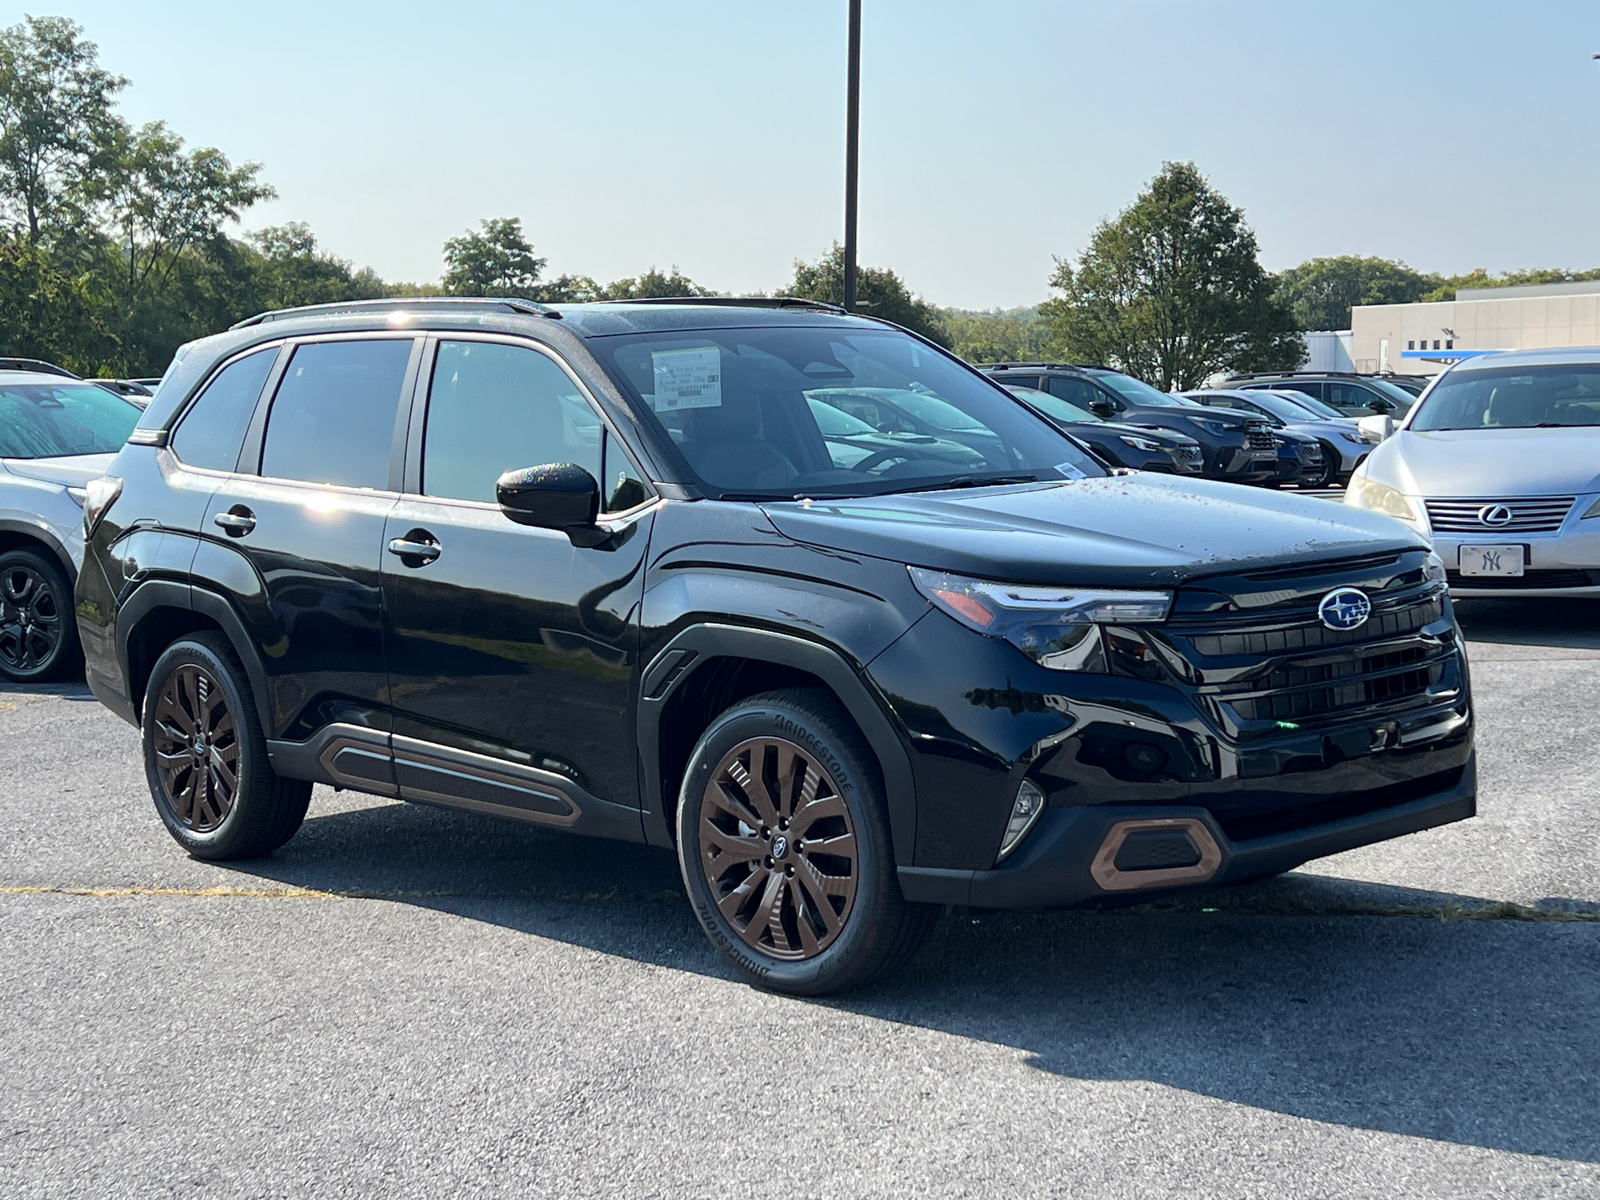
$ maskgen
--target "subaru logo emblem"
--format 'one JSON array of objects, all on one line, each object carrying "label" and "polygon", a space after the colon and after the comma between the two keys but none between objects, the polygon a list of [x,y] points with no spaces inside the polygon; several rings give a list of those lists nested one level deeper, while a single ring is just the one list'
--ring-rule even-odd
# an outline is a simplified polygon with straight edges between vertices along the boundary
[{"label": "subaru logo emblem", "polygon": [[1482,507],[1478,512],[1478,518],[1481,524],[1490,527],[1497,527],[1507,525],[1513,518],[1513,514],[1509,507],[1503,504],[1490,504]]},{"label": "subaru logo emblem", "polygon": [[1366,593],[1354,588],[1339,588],[1326,594],[1318,603],[1318,614],[1323,624],[1329,629],[1344,631],[1356,629],[1367,621],[1371,613],[1371,603]]}]

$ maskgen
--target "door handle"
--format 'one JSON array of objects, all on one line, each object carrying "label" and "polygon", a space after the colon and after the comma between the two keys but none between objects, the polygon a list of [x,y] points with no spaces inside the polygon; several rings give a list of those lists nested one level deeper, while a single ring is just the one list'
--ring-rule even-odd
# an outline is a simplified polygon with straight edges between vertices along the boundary
[{"label": "door handle", "polygon": [[387,547],[389,552],[402,558],[407,566],[418,567],[431,563],[440,557],[442,550],[438,542],[424,531],[412,530],[405,537],[389,540]]},{"label": "door handle", "polygon": [[214,516],[214,524],[222,529],[231,536],[241,537],[252,531],[256,524],[256,518],[250,510],[243,506],[237,506],[226,512],[219,513]]}]

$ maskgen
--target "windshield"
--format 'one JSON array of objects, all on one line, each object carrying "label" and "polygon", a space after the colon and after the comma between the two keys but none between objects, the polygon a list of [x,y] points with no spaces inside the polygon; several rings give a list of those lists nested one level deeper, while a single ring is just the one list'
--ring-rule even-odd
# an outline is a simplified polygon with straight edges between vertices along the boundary
[{"label": "windshield", "polygon": [[35,458],[111,453],[120,450],[140,417],[140,409],[110,392],[95,385],[64,381],[60,384],[0,384],[0,457]]},{"label": "windshield", "polygon": [[1379,391],[1392,400],[1398,405],[1402,414],[1406,411],[1415,403],[1417,396],[1393,384],[1386,380],[1368,377],[1363,379],[1363,383]]},{"label": "windshield", "polygon": [[1600,425],[1600,364],[1492,368],[1452,372],[1441,378],[1408,428],[1415,431],[1481,429],[1578,427]]},{"label": "windshield", "polygon": [[1017,388],[1007,388],[1014,394],[1035,409],[1057,420],[1078,423],[1103,423],[1101,418],[1086,410],[1051,394],[1031,389]]},{"label": "windshield", "polygon": [[690,331],[595,338],[593,343],[691,474],[711,496],[747,499],[876,494],[993,482],[1055,480],[1105,474],[1094,460],[1037,415],[952,359],[902,332],[820,327],[779,327]]},{"label": "windshield", "polygon": [[1344,414],[1331,406],[1301,391],[1290,389],[1277,389],[1265,394],[1282,398],[1313,415],[1327,419],[1346,419]]},{"label": "windshield", "polygon": [[1136,378],[1116,372],[1098,371],[1093,373],[1096,380],[1122,395],[1133,404],[1140,406],[1160,407],[1181,406],[1189,403],[1175,396],[1162,392]]}]

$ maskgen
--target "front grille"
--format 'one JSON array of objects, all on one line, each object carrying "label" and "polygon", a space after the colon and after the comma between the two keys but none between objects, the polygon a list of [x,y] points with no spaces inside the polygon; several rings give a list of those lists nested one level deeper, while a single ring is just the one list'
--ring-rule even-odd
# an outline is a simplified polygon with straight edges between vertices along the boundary
[{"label": "front grille", "polygon": [[[1513,533],[1543,533],[1558,531],[1577,499],[1573,496],[1530,498],[1427,499],[1425,503],[1430,523],[1435,533],[1463,533],[1491,536]],[[1485,513],[1498,518],[1504,515],[1493,511],[1500,508],[1510,511],[1509,519],[1490,522],[1483,520]]]},{"label": "front grille", "polygon": [[1262,427],[1249,427],[1246,431],[1246,444],[1249,449],[1264,450],[1276,450],[1276,441],[1269,429]]},{"label": "front grille", "polygon": [[1179,464],[1198,466],[1203,465],[1203,449],[1197,445],[1191,446],[1179,446],[1171,451],[1175,459]]},{"label": "front grille", "polygon": [[1447,572],[1448,585],[1452,588],[1504,591],[1573,588],[1600,586],[1600,571],[1572,570],[1531,570],[1518,577],[1504,576],[1466,576],[1454,571]]},{"label": "front grille", "polygon": [[1303,464],[1321,464],[1323,460],[1323,453],[1320,445],[1316,443],[1307,443],[1301,445],[1299,449],[1299,457]]},{"label": "front grille", "polygon": [[1189,640],[1199,654],[1210,657],[1267,656],[1384,639],[1412,633],[1442,618],[1442,600],[1434,597],[1414,604],[1376,613],[1359,629],[1345,631],[1329,629],[1315,619],[1282,628],[1264,630],[1190,635]]},{"label": "front grille", "polygon": [[1173,646],[1193,665],[1200,693],[1226,727],[1241,734],[1279,722],[1322,724],[1352,717],[1367,709],[1403,709],[1453,690],[1454,635],[1438,627],[1445,617],[1443,590],[1416,588],[1400,595],[1374,594],[1374,612],[1364,624],[1353,630],[1329,630],[1316,614],[1314,597],[1253,611],[1197,614],[1167,625]]}]

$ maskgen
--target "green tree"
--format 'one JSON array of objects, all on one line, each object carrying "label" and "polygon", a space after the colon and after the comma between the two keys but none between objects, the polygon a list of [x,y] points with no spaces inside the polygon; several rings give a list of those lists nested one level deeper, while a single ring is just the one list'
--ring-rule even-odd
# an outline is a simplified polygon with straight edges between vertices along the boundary
[{"label": "green tree", "polygon": [[951,349],[964,360],[974,363],[1017,361],[1037,361],[1041,357],[1044,328],[1039,318],[1038,306],[1017,309],[977,311],[948,308],[941,310],[940,319],[951,338]]},{"label": "green tree", "polygon": [[653,266],[639,276],[615,281],[604,288],[602,298],[616,300],[714,296],[715,292],[697,285],[674,265],[668,274]]},{"label": "green tree", "polygon": [[1060,260],[1050,285],[1064,294],[1040,306],[1047,327],[1046,350],[1069,360],[1099,362],[1128,371],[1163,389],[1196,387],[1216,371],[1292,368],[1304,360],[1304,341],[1287,306],[1274,298],[1270,279],[1259,263],[1255,236],[1240,211],[1210,185],[1192,163],[1166,163],[1158,176],[1115,221],[1101,221],[1077,264]]},{"label": "green tree", "polygon": [[1421,299],[1440,285],[1439,277],[1418,272],[1401,262],[1375,257],[1339,256],[1314,258],[1278,274],[1273,281],[1277,298],[1288,306],[1300,328],[1311,330],[1349,330],[1353,305],[1410,303]]},{"label": "green tree", "polygon": [[154,275],[167,280],[184,252],[219,238],[224,224],[236,221],[244,209],[276,195],[275,189],[259,180],[261,165],[247,162],[235,168],[221,151],[209,146],[184,153],[183,140],[160,122],[152,122],[127,138],[107,190],[112,227],[121,237],[127,273],[128,302],[135,305]]},{"label": "green tree", "polygon": [[1600,278],[1600,269],[1576,271],[1556,268],[1530,269],[1492,276],[1486,269],[1480,267],[1466,273],[1452,276],[1430,276],[1435,286],[1428,292],[1417,298],[1424,301],[1442,301],[1455,300],[1457,289],[1516,286],[1596,280]]},{"label": "green tree", "polygon": [[80,223],[96,191],[97,176],[113,156],[123,124],[113,111],[114,96],[128,81],[99,67],[97,46],[81,38],[82,28],[63,17],[29,17],[23,23],[0,30],[0,215],[21,228],[30,243],[37,244],[49,229],[64,230]]},{"label": "green tree", "polygon": [[380,298],[388,294],[388,287],[368,267],[354,272],[349,261],[318,250],[316,237],[304,222],[292,222],[285,225],[264,228],[249,235],[248,240],[260,255],[261,295],[264,308],[282,308],[347,300]]},{"label": "green tree", "polygon": [[[951,338],[935,306],[912,294],[897,274],[891,269],[857,267],[857,306],[863,314],[882,318],[907,328],[942,346],[950,347]],[[780,294],[840,305],[843,300],[843,248],[835,242],[828,255],[811,264],[796,259],[794,279]]]},{"label": "green tree", "polygon": [[447,240],[444,247],[445,270],[443,284],[446,294],[466,296],[517,296],[531,298],[547,260],[534,254],[533,248],[524,235],[520,218],[500,218],[481,221],[480,230]]}]

